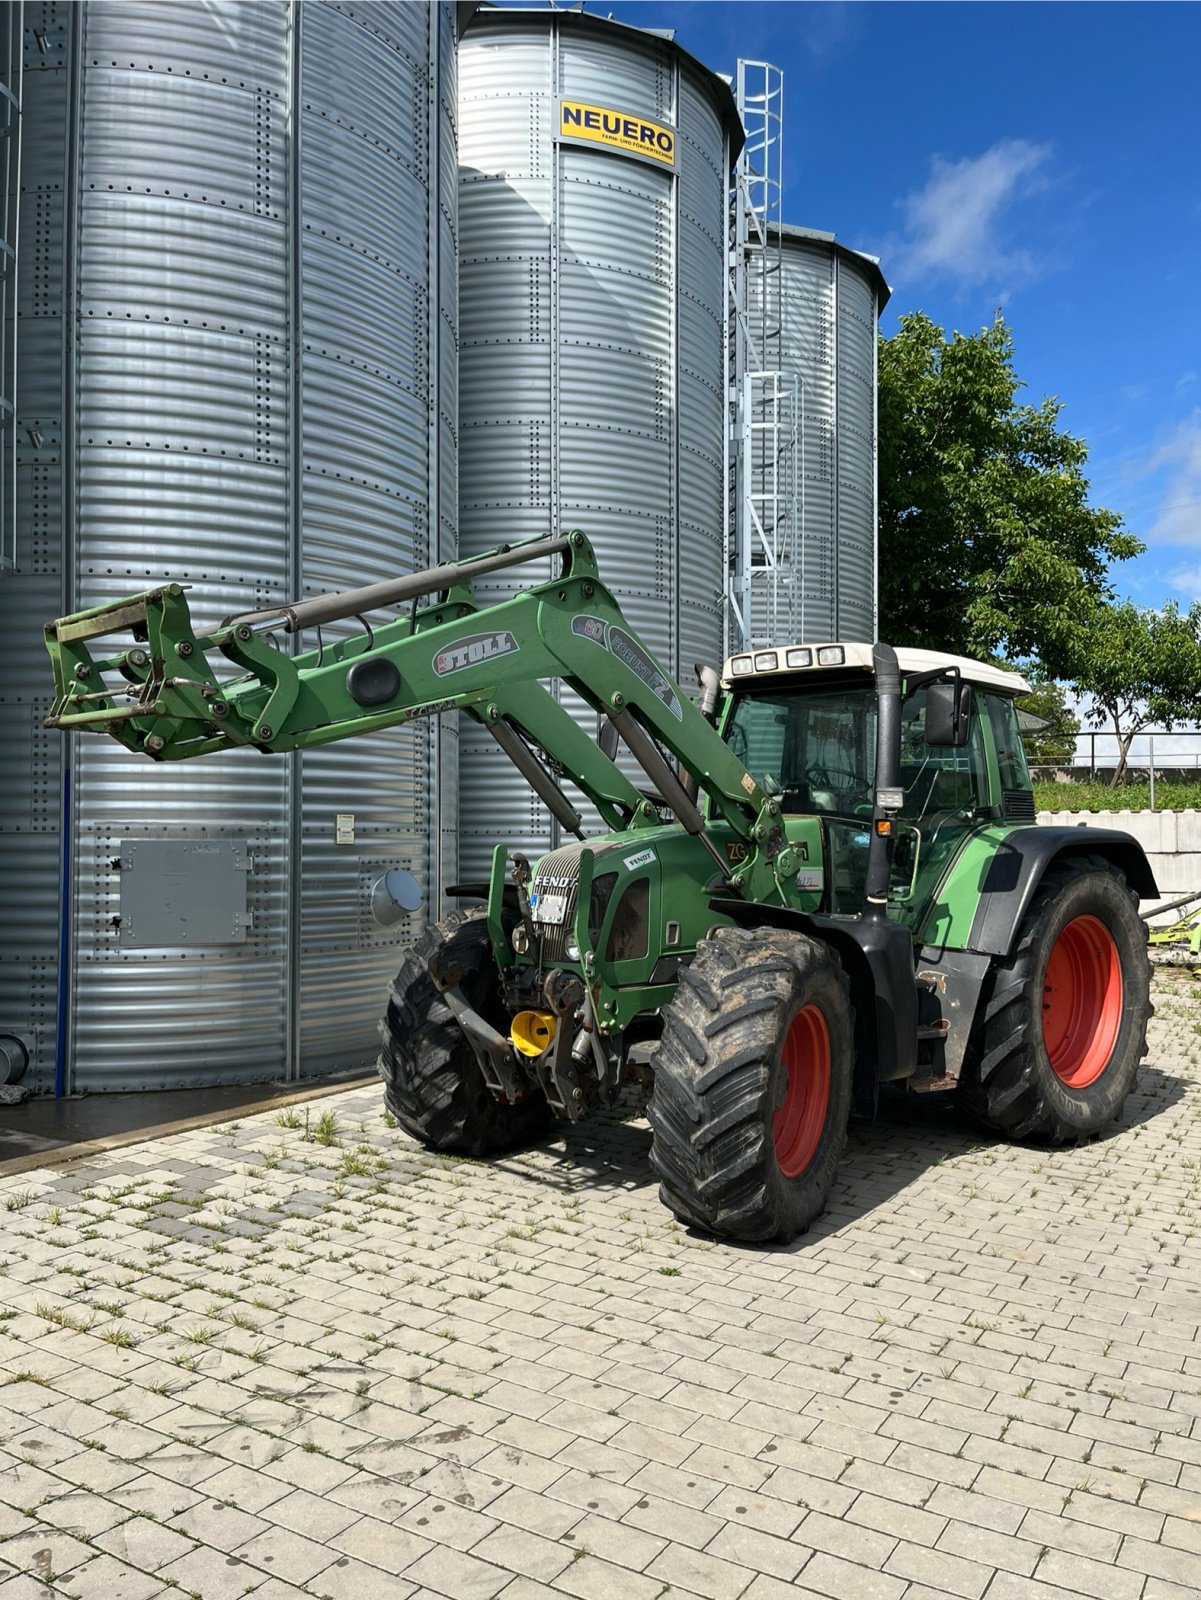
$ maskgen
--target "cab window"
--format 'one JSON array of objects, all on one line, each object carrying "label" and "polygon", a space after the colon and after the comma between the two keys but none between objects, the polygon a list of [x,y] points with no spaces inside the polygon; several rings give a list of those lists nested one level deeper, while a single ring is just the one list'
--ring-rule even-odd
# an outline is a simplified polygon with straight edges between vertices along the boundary
[{"label": "cab window", "polygon": [[998,762],[1000,783],[1003,791],[1029,791],[1031,784],[1029,771],[1019,729],[1016,706],[1013,700],[1004,696],[990,694],[983,697],[988,716]]},{"label": "cab window", "polygon": [[870,817],[875,759],[876,707],[874,689],[870,682],[852,687],[820,686],[745,694],[739,698],[725,736],[734,754],[769,792],[781,795],[784,812]]},{"label": "cab window", "polygon": [[905,794],[901,817],[907,820],[917,820],[935,813],[968,811],[985,804],[987,769],[979,721],[974,717],[969,743],[964,748],[934,747],[925,744],[926,691],[922,690],[903,701],[901,724],[901,760],[900,781]]}]

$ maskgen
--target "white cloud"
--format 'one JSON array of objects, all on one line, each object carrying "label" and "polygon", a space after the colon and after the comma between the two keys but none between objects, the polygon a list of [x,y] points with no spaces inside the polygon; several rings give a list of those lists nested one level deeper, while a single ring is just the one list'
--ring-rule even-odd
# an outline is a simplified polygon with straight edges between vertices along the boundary
[{"label": "white cloud", "polygon": [[1196,601],[1201,601],[1201,566],[1193,566],[1173,570],[1168,576],[1168,580],[1172,587],[1185,598],[1186,604],[1190,605]]},{"label": "white cloud", "polygon": [[1045,185],[1043,174],[1052,147],[1018,138],[999,141],[981,155],[952,162],[935,156],[927,185],[904,199],[906,230],[892,265],[900,276],[952,279],[964,287],[1031,281],[1040,268],[1030,250],[1005,248],[1003,233],[1004,214],[1009,206]]},{"label": "white cloud", "polygon": [[[1147,543],[1197,547],[1201,544],[1201,408],[1186,421],[1180,423],[1169,437],[1156,450],[1147,464],[1148,471],[1167,473],[1157,515],[1147,534]],[[1195,587],[1201,569],[1190,568],[1172,577],[1178,588],[1184,587],[1176,578],[1187,578]]]},{"label": "white cloud", "polygon": [[808,54],[815,61],[823,62],[844,54],[858,42],[865,29],[864,9],[858,5],[844,3],[840,0],[824,0],[824,3],[803,6],[803,21],[796,31],[804,42]]}]

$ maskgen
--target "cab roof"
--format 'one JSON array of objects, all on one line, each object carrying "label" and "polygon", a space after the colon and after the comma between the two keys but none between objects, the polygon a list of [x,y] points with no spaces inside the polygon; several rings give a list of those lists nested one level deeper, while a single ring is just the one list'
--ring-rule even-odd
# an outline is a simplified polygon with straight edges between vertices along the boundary
[{"label": "cab roof", "polygon": [[[726,660],[722,675],[723,687],[734,688],[775,679],[794,678],[803,673],[814,676],[857,671],[873,672],[872,649],[870,642],[834,642],[774,646],[735,654]],[[997,666],[946,653],[902,646],[896,650],[900,673],[906,676],[942,668],[957,668],[963,680],[1014,697],[1031,692],[1029,683],[1018,673]]]}]

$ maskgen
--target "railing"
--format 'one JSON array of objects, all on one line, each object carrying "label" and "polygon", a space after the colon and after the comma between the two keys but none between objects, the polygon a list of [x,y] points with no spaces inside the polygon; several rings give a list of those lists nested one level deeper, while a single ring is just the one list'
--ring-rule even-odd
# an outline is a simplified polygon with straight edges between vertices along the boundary
[{"label": "railing", "polygon": [[[1190,783],[1195,775],[1198,787],[1198,801],[1201,802],[1201,727],[1175,730],[1148,729],[1136,735],[1131,744],[1126,763],[1126,778],[1137,779],[1145,775],[1149,785],[1149,810],[1157,810],[1157,781],[1162,782],[1167,773],[1179,773]],[[1077,734],[1075,752],[1071,761],[1050,763],[1030,762],[1035,776],[1067,772],[1077,780],[1087,774],[1090,783],[1115,771],[1120,759],[1117,736],[1104,730],[1085,730]]]}]

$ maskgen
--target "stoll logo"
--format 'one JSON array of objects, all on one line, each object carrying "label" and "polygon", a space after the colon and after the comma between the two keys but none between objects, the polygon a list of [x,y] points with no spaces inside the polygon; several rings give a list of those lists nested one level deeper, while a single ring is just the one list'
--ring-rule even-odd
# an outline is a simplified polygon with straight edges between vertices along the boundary
[{"label": "stoll logo", "polygon": [[433,672],[442,677],[508,654],[517,652],[520,647],[514,636],[509,631],[476,634],[465,638],[455,645],[437,653],[432,660]]}]

